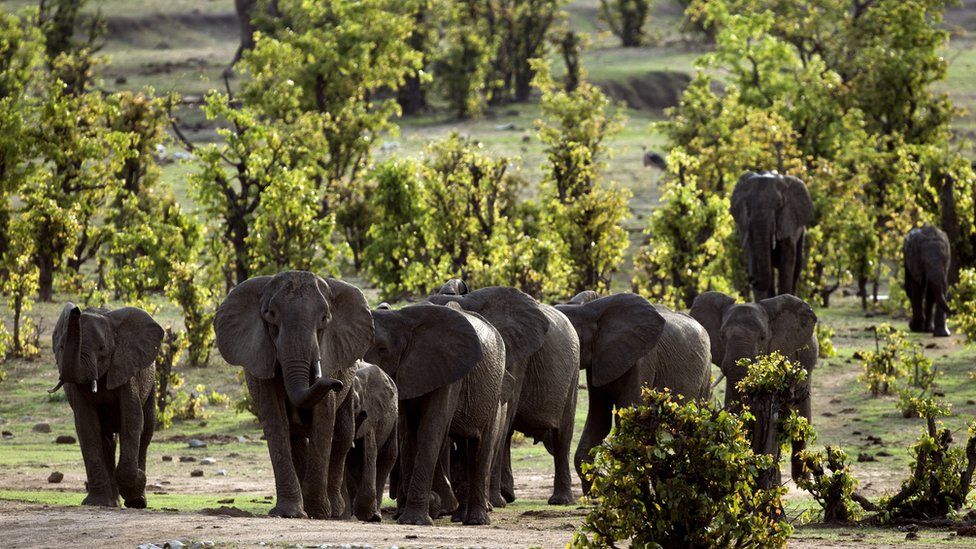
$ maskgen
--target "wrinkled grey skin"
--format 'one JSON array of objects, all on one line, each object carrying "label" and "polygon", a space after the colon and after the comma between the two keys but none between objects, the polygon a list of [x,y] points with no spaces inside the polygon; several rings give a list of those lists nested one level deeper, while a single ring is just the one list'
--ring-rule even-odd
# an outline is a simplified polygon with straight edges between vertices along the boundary
[{"label": "wrinkled grey skin", "polygon": [[804,183],[795,177],[780,175],[776,172],[746,173],[740,177],[731,197],[731,213],[735,221],[747,262],[750,281],[755,302],[778,294],[793,294],[804,264],[804,242],[805,230],[814,220],[813,203]]},{"label": "wrinkled grey skin", "polygon": [[493,506],[501,507],[515,499],[510,453],[512,435],[517,431],[544,443],[548,452],[553,456],[555,472],[554,488],[548,503],[562,505],[574,503],[569,457],[573,431],[579,378],[579,340],[575,330],[567,318],[552,306],[540,303],[521,291],[508,287],[488,287],[469,293],[463,281],[454,278],[442,287],[441,292],[462,291],[462,295],[450,294],[429,297],[430,302],[445,303],[453,299],[466,310],[480,314],[500,331],[506,346],[506,370],[509,375],[503,397],[509,409],[502,432],[501,444],[492,472],[491,501]]},{"label": "wrinkled grey skin", "polygon": [[[792,360],[800,363],[807,371],[806,388],[801,392],[806,395],[796,407],[797,412],[809,421],[811,417],[811,404],[810,385],[818,357],[818,345],[815,334],[817,318],[812,308],[802,300],[792,295],[781,295],[754,303],[736,304],[734,299],[720,292],[704,292],[695,299],[690,314],[704,326],[711,340],[712,360],[721,370],[727,380],[725,406],[735,410],[743,399],[736,386],[746,374],[746,368],[738,365],[737,361],[777,351]],[[802,443],[794,443],[792,476],[799,479],[802,470],[796,454],[805,447]]]},{"label": "wrinkled grey skin", "polygon": [[[146,453],[153,434],[155,421],[155,361],[163,336],[163,329],[143,310],[131,306],[118,309],[91,308],[83,311],[70,302],[64,308],[53,333],[52,344],[59,372],[59,384],[51,392],[63,385],[74,414],[76,430],[86,469],[88,492],[82,504],[117,507],[120,494],[128,508],[146,508]],[[119,460],[115,461],[116,440],[114,434],[118,434]]]},{"label": "wrinkled grey skin", "polygon": [[497,429],[505,411],[500,404],[505,362],[504,342],[496,329],[480,317],[449,307],[423,304],[396,310],[374,310],[375,339],[364,359],[381,367],[396,382],[399,401],[399,430],[400,443],[397,486],[398,520],[401,524],[431,525],[430,497],[435,478],[445,476],[438,464],[450,438],[463,445],[464,487],[460,492],[457,518],[466,524],[488,524],[488,490],[492,459],[497,441]]},{"label": "wrinkled grey skin", "polygon": [[906,236],[903,246],[903,252],[905,279],[905,289],[910,299],[912,307],[912,317],[909,324],[911,331],[932,333],[937,337],[946,337],[951,335],[946,326],[946,318],[949,312],[947,300],[948,274],[951,256],[950,244],[947,236],[941,229],[928,225],[911,230]]},{"label": "wrinkled grey skin", "polygon": [[277,501],[270,512],[272,516],[325,519],[341,517],[344,512],[343,484],[345,458],[354,437],[353,409],[347,395],[355,373],[356,361],[363,356],[373,337],[372,318],[362,291],[349,284],[332,278],[324,279],[306,271],[287,271],[277,275],[251,278],[232,289],[218,309],[214,322],[218,350],[228,363],[244,367],[246,380],[266,437],[275,478]]},{"label": "wrinkled grey skin", "polygon": [[570,320],[578,333],[580,344],[580,368],[586,370],[589,404],[585,426],[573,459],[585,492],[589,492],[589,483],[582,475],[582,463],[591,461],[590,450],[605,439],[611,428],[614,407],[620,408],[639,404],[643,387],[668,388],[674,393],[693,399],[710,399],[710,354],[708,334],[700,324],[687,315],[652,305],[645,299],[635,294],[620,294],[601,298],[596,292],[588,291],[575,296],[570,304],[557,306]]},{"label": "wrinkled grey skin", "polygon": [[398,401],[395,383],[380,367],[360,361],[350,394],[355,427],[354,446],[347,455],[346,470],[346,518],[354,514],[358,520],[378,523],[381,519],[380,510],[384,486],[397,459],[398,445],[397,433],[398,411]]},{"label": "wrinkled grey skin", "polygon": [[450,295],[461,296],[469,293],[469,289],[466,283],[460,279],[450,279],[440,288],[437,294],[442,295]]}]

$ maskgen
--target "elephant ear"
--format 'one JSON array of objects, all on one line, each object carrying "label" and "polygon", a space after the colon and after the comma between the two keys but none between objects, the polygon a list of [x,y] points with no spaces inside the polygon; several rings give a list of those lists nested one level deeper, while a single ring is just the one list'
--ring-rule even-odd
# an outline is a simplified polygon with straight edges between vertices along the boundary
[{"label": "elephant ear", "polygon": [[765,309],[769,317],[770,333],[770,341],[768,351],[778,351],[787,356],[791,355],[808,345],[814,334],[817,318],[811,306],[799,298],[785,294],[759,301],[759,305]]},{"label": "elephant ear", "polygon": [[77,357],[80,343],[80,323],[81,311],[73,302],[68,302],[63,309],[54,329],[52,337],[52,346],[61,379],[65,378],[65,355]]},{"label": "elephant ear", "polygon": [[724,348],[720,343],[723,318],[726,312],[735,302],[733,298],[723,293],[714,291],[709,291],[701,294],[696,297],[689,312],[692,317],[704,327],[709,336],[711,351],[711,361],[717,365],[722,365]]},{"label": "elephant ear", "polygon": [[749,218],[748,204],[758,185],[762,184],[762,179],[754,172],[747,170],[739,179],[733,191],[730,201],[730,212],[734,220],[740,235],[747,234]]},{"label": "elephant ear", "polygon": [[276,357],[275,349],[260,312],[262,296],[266,287],[271,280],[272,276],[261,276],[246,280],[233,288],[218,308],[213,322],[216,336],[216,344],[221,355],[228,363],[243,367],[254,377],[262,379],[270,379],[274,377]]},{"label": "elephant ear", "polygon": [[482,359],[483,352],[479,335],[465,314],[448,307],[433,305],[415,305],[401,309],[395,313],[406,318],[412,327],[408,343],[401,356],[394,375],[400,400],[407,400],[419,397],[434,390],[458,381],[474,369]]},{"label": "elephant ear", "polygon": [[802,227],[806,227],[812,224],[814,219],[814,206],[806,185],[798,178],[790,176],[783,176],[781,188],[784,198],[784,204],[777,226],[777,238],[782,239],[793,236]]},{"label": "elephant ear", "polygon": [[584,364],[584,351],[590,349],[595,338],[597,328],[596,317],[593,310],[587,308],[582,305],[574,304],[559,304],[554,307],[567,318],[573,326],[578,335],[581,351],[581,368],[588,368],[588,364]]},{"label": "elephant ear", "polygon": [[664,328],[665,320],[652,304],[638,294],[621,294],[600,298],[581,307],[590,310],[596,320],[598,327],[591,351],[591,381],[594,386],[603,386],[615,380],[628,371],[641,358],[649,353],[657,343]]},{"label": "elephant ear", "polygon": [[332,315],[332,320],[321,336],[320,343],[322,358],[330,367],[330,372],[353,367],[358,359],[362,358],[372,343],[374,335],[373,317],[370,312],[366,299],[361,290],[351,284],[332,278],[319,279],[319,288],[330,304]]},{"label": "elephant ear", "polygon": [[147,368],[153,364],[157,356],[164,334],[163,328],[144,310],[133,307],[125,307],[104,313],[114,330],[115,347],[111,357],[110,368],[107,375],[108,390],[117,388],[129,381],[140,369]]},{"label": "elephant ear", "polygon": [[549,321],[534,298],[515,288],[509,287],[486,287],[470,293],[458,302],[466,310],[478,313],[499,331],[505,344],[507,364],[515,364],[526,360],[543,346],[549,327]]}]

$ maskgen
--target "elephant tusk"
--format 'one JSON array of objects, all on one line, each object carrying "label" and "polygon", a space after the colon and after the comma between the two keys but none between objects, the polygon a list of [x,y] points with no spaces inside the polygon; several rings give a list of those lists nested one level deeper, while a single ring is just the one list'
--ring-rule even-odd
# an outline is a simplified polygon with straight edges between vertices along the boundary
[{"label": "elephant tusk", "polygon": [[91,386],[93,394],[98,392],[98,383],[97,379],[93,379],[92,382]]},{"label": "elephant tusk", "polygon": [[714,390],[725,377],[725,376],[724,372],[720,374],[720,375],[712,385],[712,389]]},{"label": "elephant tusk", "polygon": [[63,385],[64,384],[63,380],[59,378],[58,382],[55,387],[52,388],[47,391],[49,394],[53,394],[57,392]]},{"label": "elephant tusk", "polygon": [[316,381],[322,377],[321,364],[320,359],[315,361],[313,368],[313,381]]}]

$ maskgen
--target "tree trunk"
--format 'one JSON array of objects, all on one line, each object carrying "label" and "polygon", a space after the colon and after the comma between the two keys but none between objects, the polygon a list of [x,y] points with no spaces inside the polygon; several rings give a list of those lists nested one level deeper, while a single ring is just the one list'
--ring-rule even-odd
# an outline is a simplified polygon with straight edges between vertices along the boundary
[{"label": "tree trunk", "polygon": [[54,267],[53,256],[45,253],[39,252],[36,258],[36,263],[39,271],[38,278],[38,297],[40,301],[47,302],[51,302],[53,297],[53,277]]}]

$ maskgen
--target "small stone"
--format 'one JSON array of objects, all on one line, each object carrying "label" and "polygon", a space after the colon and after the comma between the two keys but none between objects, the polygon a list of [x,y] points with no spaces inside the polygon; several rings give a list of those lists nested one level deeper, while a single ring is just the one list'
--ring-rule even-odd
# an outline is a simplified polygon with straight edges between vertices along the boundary
[{"label": "small stone", "polygon": [[197,439],[190,439],[188,442],[188,448],[203,448],[207,447],[207,443],[201,440]]},{"label": "small stone", "polygon": [[217,501],[217,503],[224,504],[233,504],[235,500],[234,498],[225,498],[227,499],[222,499]]},{"label": "small stone", "polygon": [[74,444],[77,442],[74,436],[68,435],[60,435],[55,439],[55,443],[60,444]]},{"label": "small stone", "polygon": [[200,464],[203,465],[213,465],[216,463],[216,459],[211,457],[207,457],[200,460]]},{"label": "small stone", "polygon": [[4,439],[10,439],[14,438],[14,435],[9,431],[4,430],[0,435]]},{"label": "small stone", "polygon": [[915,532],[910,532],[906,534],[905,539],[908,540],[915,540],[919,539],[919,535]]},{"label": "small stone", "polygon": [[205,540],[200,540],[192,543],[190,547],[193,549],[208,549],[214,547],[215,545],[213,541]]},{"label": "small stone", "polygon": [[34,425],[32,429],[34,432],[45,433],[50,433],[51,429],[50,424],[41,422],[43,423],[38,423]]},{"label": "small stone", "polygon": [[[238,443],[244,443],[248,442],[248,441],[247,437],[243,436],[237,436],[236,439]],[[2,421],[0,421],[0,424],[2,424]]]},{"label": "small stone", "polygon": [[205,473],[201,470],[198,469],[196,470],[191,471],[191,477],[202,477]]},{"label": "small stone", "polygon": [[165,455],[162,456],[162,461],[165,462],[172,462],[173,460],[173,456]]},{"label": "small stone", "polygon": [[50,474],[48,478],[48,482],[54,484],[62,482],[64,478],[64,474],[57,471],[55,471]]},{"label": "small stone", "polygon": [[196,458],[192,456],[180,456],[179,460],[180,462],[185,463],[196,462]]},{"label": "small stone", "polygon": [[215,471],[215,475],[218,476],[226,476],[227,474],[227,470],[225,469],[219,469]]},{"label": "small stone", "polygon": [[860,462],[872,462],[876,461],[876,460],[875,456],[867,453],[859,453],[858,456],[857,461]]},{"label": "small stone", "polygon": [[[966,402],[967,405],[976,405],[976,400],[970,399],[969,398]],[[3,424],[2,419],[0,419],[0,424]]]}]

